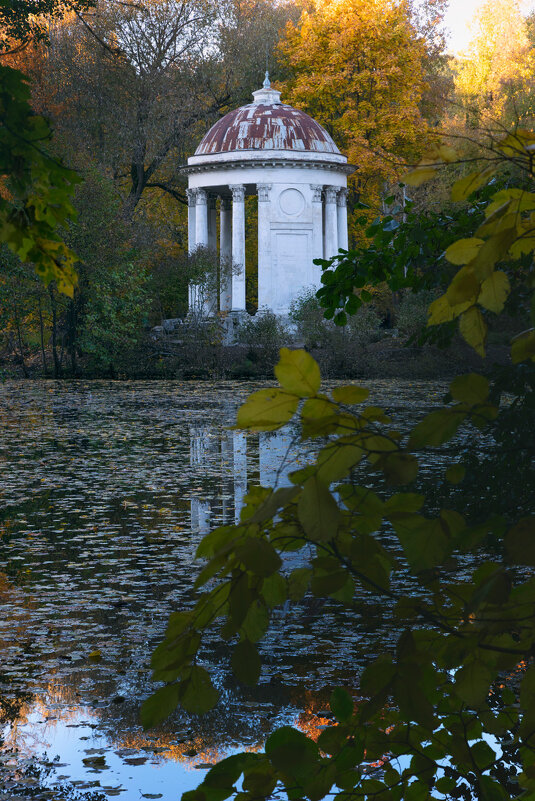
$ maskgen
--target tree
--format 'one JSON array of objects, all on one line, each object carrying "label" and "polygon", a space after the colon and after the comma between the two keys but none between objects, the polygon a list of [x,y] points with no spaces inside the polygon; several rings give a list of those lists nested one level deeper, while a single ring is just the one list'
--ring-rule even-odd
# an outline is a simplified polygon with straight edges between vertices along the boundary
[{"label": "tree", "polygon": [[[269,797],[275,792],[316,801],[333,793],[337,798],[417,801],[437,797],[489,801],[531,797],[535,791],[535,670],[532,659],[535,649],[534,513],[533,430],[524,443],[521,479],[525,492],[520,506],[508,506],[503,514],[488,514],[480,508],[475,524],[451,505],[437,510],[433,500],[416,491],[420,452],[450,443],[461,428],[488,435],[512,428],[511,410],[498,404],[503,389],[512,394],[515,412],[535,414],[535,331],[534,327],[512,341],[513,378],[501,383],[473,373],[453,379],[444,406],[429,413],[413,428],[406,441],[381,409],[366,405],[368,390],[355,384],[321,392],[319,368],[307,352],[283,349],[275,372],[280,386],[255,392],[238,411],[237,427],[253,431],[273,431],[297,416],[304,437],[317,441],[317,458],[291,475],[291,487],[250,489],[238,525],[220,527],[203,538],[196,556],[206,561],[195,583],[201,592],[194,608],[172,613],[165,639],[153,654],[154,679],[165,684],[143,705],[144,724],[153,725],[177,705],[200,714],[216,704],[219,695],[206,670],[198,664],[204,630],[214,625],[232,646],[231,668],[241,683],[256,684],[262,662],[258,647],[276,606],[301,599],[307,591],[354,607],[371,592],[393,607],[400,633],[360,676],[359,702],[344,688],[333,691],[329,705],[338,722],[322,731],[317,742],[288,726],[275,730],[266,741],[264,753],[232,755],[211,769],[197,790],[185,794],[186,801],[219,801],[235,795],[242,801]],[[440,324],[442,318],[461,319],[460,334],[478,351],[483,347],[485,315],[500,315],[514,285],[533,293],[533,192],[495,189],[474,237],[464,237],[447,248],[447,260],[461,267],[446,291],[430,308],[430,325]],[[518,132],[497,143],[496,152],[531,171],[535,134]],[[452,196],[458,200],[491,179],[487,169],[456,182]],[[467,468],[454,457],[444,471],[444,480],[461,493]],[[436,152],[407,181],[418,182],[431,174],[440,157]],[[479,566],[469,577],[462,566],[465,553],[478,554]],[[299,568],[287,569],[282,558],[289,550],[300,554]],[[382,771],[368,771],[365,764],[379,762]],[[504,261],[513,262],[505,281]]]},{"label": "tree", "polygon": [[[155,198],[165,193],[185,210],[184,178],[178,171],[210,125],[236,103],[249,101],[251,91],[262,77],[266,55],[280,28],[290,16],[293,5],[281,3],[274,8],[266,0],[253,4],[215,0],[165,0],[145,0],[134,4],[106,4],[89,13],[65,19],[50,31],[52,46],[44,60],[32,59],[36,108],[53,118],[61,145],[80,169],[87,167],[87,161],[112,174],[123,199],[123,216],[129,220],[139,211],[142,215]],[[261,61],[261,70],[253,77],[252,51]]]},{"label": "tree", "polygon": [[404,158],[414,159],[425,141],[426,125],[419,107],[425,85],[424,74],[425,44],[412,25],[406,5],[392,0],[377,0],[373,3],[355,0],[332,3],[325,0],[315,0],[311,12],[305,11],[297,25],[289,24],[280,47],[281,58],[292,76],[283,85],[285,100],[308,112],[324,126],[357,169],[354,180],[357,191],[367,199],[373,199],[383,190],[384,182],[396,178]]},{"label": "tree", "polygon": [[135,247],[135,233],[132,225],[122,219],[120,212],[120,203],[111,181],[94,172],[86,174],[84,182],[77,190],[74,200],[78,213],[78,220],[70,224],[64,238],[77,252],[80,260],[78,285],[73,298],[65,302],[59,323],[70,358],[72,375],[77,373],[77,356],[85,356],[92,368],[115,373],[134,346],[138,344],[143,333],[143,324],[147,319],[149,310],[148,283],[149,276],[144,265],[144,253]]},{"label": "tree", "polygon": [[69,201],[74,187],[79,180],[78,176],[46,152],[45,147],[52,134],[45,118],[34,115],[28,101],[30,92],[22,73],[0,65],[0,176],[4,185],[0,184],[0,237],[22,261],[31,261],[46,284],[55,279],[61,291],[72,296],[76,279],[74,268],[76,256],[63,242],[57,233],[57,226],[74,217],[74,210]]},{"label": "tree", "polygon": [[516,0],[500,0],[496,2],[487,2],[478,9],[473,22],[474,34],[466,52],[461,55],[456,66],[456,88],[464,103],[478,115],[481,121],[486,120],[487,124],[501,122],[506,125],[512,125],[519,119],[533,113],[533,87],[535,76],[535,50],[529,36],[528,23]]},{"label": "tree", "polygon": [[48,43],[48,31],[51,20],[63,17],[69,11],[86,9],[94,5],[95,0],[11,0],[11,2],[3,2],[0,6],[0,51],[17,52],[24,48],[32,41],[38,41]]}]

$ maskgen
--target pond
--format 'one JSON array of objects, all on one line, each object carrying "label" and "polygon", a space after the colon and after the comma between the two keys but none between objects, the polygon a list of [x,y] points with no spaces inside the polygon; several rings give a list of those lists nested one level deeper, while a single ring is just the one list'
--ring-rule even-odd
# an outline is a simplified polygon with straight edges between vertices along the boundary
[{"label": "pond", "polygon": [[[202,656],[222,693],[215,711],[199,719],[179,712],[158,729],[144,732],[139,722],[140,703],[151,693],[149,655],[162,636],[169,613],[193,603],[192,583],[199,569],[193,558],[199,539],[213,526],[236,519],[248,484],[288,483],[288,472],[311,458],[292,430],[255,436],[232,430],[237,407],[258,384],[165,382],[7,382],[0,387],[0,534],[0,634],[3,656],[0,674],[4,739],[0,756],[0,801],[19,797],[101,799],[110,797],[175,799],[199,783],[210,763],[241,748],[260,749],[270,729],[286,721],[310,733],[327,723],[329,691],[339,683],[358,688],[359,669],[379,648],[394,624],[386,610],[372,597],[351,611],[307,597],[295,612],[280,610],[262,646],[264,665],[258,688],[243,690],[231,676],[225,643],[209,638]],[[387,407],[406,426],[442,400],[445,389],[429,382],[370,381],[371,402]],[[423,465],[430,474],[440,466],[436,459]]]}]

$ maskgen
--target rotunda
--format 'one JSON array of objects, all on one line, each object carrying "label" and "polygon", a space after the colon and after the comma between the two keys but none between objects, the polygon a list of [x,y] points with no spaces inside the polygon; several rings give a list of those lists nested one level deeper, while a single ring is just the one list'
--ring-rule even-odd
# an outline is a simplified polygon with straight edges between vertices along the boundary
[{"label": "rotunda", "polygon": [[[182,171],[188,175],[188,235],[190,252],[201,246],[217,250],[217,201],[219,197],[219,251],[221,263],[232,264],[232,270],[222,271],[219,299],[212,298],[206,309],[207,314],[216,311],[245,312],[245,196],[258,194],[258,308],[271,310],[279,315],[287,315],[293,299],[305,288],[317,289],[321,284],[321,268],[312,262],[317,258],[329,258],[347,246],[347,178],[354,170],[326,130],[307,114],[281,102],[279,91],[272,89],[267,72],[263,88],[253,92],[253,102],[226,114],[206,134]],[[196,286],[190,286],[190,308],[195,304]]]}]

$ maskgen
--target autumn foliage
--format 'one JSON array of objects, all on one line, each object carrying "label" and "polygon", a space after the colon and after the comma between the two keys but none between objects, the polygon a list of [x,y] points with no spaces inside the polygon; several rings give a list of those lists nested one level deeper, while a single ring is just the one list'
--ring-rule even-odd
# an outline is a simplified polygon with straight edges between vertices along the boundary
[{"label": "autumn foliage", "polygon": [[334,2],[315,0],[312,10],[304,12],[297,25],[289,24],[279,51],[291,75],[284,85],[284,100],[310,114],[327,128],[340,148],[358,168],[354,178],[361,194],[375,196],[383,187],[384,182],[395,178],[404,159],[413,160],[425,143],[427,127],[419,106],[425,87],[425,44],[411,23],[407,5],[389,0],[341,0]]}]

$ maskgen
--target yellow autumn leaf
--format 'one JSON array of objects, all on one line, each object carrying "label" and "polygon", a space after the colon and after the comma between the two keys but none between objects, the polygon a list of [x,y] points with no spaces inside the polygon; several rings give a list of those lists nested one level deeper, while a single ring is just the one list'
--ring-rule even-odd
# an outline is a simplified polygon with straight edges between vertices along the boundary
[{"label": "yellow autumn leaf", "polygon": [[485,357],[485,350],[487,331],[487,327],[480,310],[473,306],[461,314],[459,325],[460,332],[465,341],[481,356]]},{"label": "yellow autumn leaf", "polygon": [[436,176],[437,170],[436,168],[428,165],[418,166],[418,167],[401,177],[402,182],[408,185],[417,187]]},{"label": "yellow autumn leaf", "polygon": [[465,266],[455,275],[446,292],[446,297],[450,306],[454,307],[466,302],[474,303],[479,293],[480,284],[474,273],[470,268]]},{"label": "yellow autumn leaf", "polygon": [[535,329],[530,329],[516,336],[512,341],[511,356],[513,363],[516,364],[529,359],[535,362]]},{"label": "yellow autumn leaf", "polygon": [[453,147],[446,145],[441,145],[438,149],[438,155],[444,162],[448,163],[452,163],[458,160],[459,156],[457,151]]},{"label": "yellow autumn leaf", "polygon": [[525,191],[525,190],[513,187],[509,189],[501,190],[492,196],[492,201],[487,207],[485,211],[485,216],[489,219],[497,212],[503,204],[508,203],[510,211],[516,213],[528,211],[535,208],[535,193]]},{"label": "yellow autumn leaf", "polygon": [[494,173],[496,169],[495,167],[488,167],[481,171],[475,171],[457,181],[453,186],[451,192],[451,199],[454,201],[460,201],[468,199],[469,195],[487,183],[490,178]]},{"label": "yellow autumn leaf", "polygon": [[239,409],[237,416],[237,427],[257,431],[271,431],[279,428],[290,420],[296,411],[299,403],[299,397],[275,388],[270,389],[263,389],[253,393]]},{"label": "yellow autumn leaf", "polygon": [[481,285],[481,290],[478,299],[478,303],[485,308],[496,313],[500,313],[510,292],[510,284],[507,275],[501,271],[494,271]]},{"label": "yellow autumn leaf", "polygon": [[525,129],[517,129],[516,131],[507,134],[503,140],[499,144],[497,148],[507,156],[514,156],[530,150],[535,143],[535,136],[533,132]]},{"label": "yellow autumn leaf", "polygon": [[477,278],[482,281],[489,277],[493,271],[495,265],[498,261],[506,256],[509,249],[516,237],[516,226],[499,232],[486,241],[479,251],[475,259],[471,262],[470,266]]},{"label": "yellow autumn leaf", "polygon": [[452,321],[464,311],[472,305],[472,301],[470,300],[455,306],[450,305],[446,296],[447,295],[443,295],[431,303],[428,309],[428,320],[427,325],[430,326]]},{"label": "yellow autumn leaf", "polygon": [[321,378],[318,363],[303,349],[291,350],[287,348],[281,348],[279,362],[275,366],[274,371],[277,378],[284,390],[300,397],[308,397],[315,396],[320,386]]},{"label": "yellow autumn leaf", "polygon": [[475,258],[484,242],[484,240],[477,238],[463,238],[450,245],[445,252],[445,256],[448,261],[455,265],[464,265],[469,263]]},{"label": "yellow autumn leaf", "polygon": [[532,253],[535,249],[535,226],[531,223],[529,223],[518,228],[518,237],[509,249],[509,254],[515,258],[519,258],[522,255]]}]

